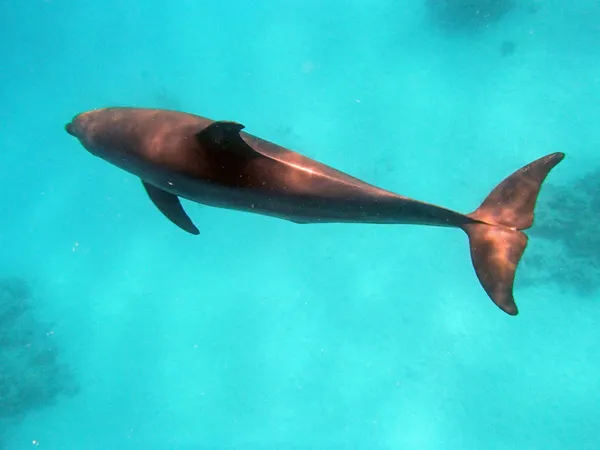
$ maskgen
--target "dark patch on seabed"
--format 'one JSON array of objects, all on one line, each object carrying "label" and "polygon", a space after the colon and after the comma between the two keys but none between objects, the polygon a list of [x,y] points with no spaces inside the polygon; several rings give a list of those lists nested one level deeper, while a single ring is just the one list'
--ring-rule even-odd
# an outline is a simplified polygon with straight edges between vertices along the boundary
[{"label": "dark patch on seabed", "polygon": [[562,289],[585,295],[596,294],[600,287],[600,235],[597,224],[600,216],[600,168],[596,168],[581,178],[566,185],[548,184],[544,186],[536,212],[534,225],[528,233],[531,237],[528,250],[529,254],[524,260],[519,275],[519,281],[526,284],[543,283],[553,283]]},{"label": "dark patch on seabed", "polygon": [[504,19],[511,13],[518,12],[522,14],[536,14],[543,9],[544,0],[425,0],[428,17],[438,28],[451,32],[475,32],[486,29]]},{"label": "dark patch on seabed", "polygon": [[40,409],[52,406],[63,396],[72,396],[78,393],[79,387],[69,366],[61,362],[61,352],[54,342],[54,336],[50,327],[36,319],[34,312],[35,301],[27,281],[17,278],[5,278],[0,280],[0,449],[3,449],[3,441],[10,432],[9,426],[20,421],[29,414]]},{"label": "dark patch on seabed", "polygon": [[430,17],[439,27],[449,30],[476,30],[487,26],[502,19],[509,12],[515,8],[516,4],[514,0],[426,0],[426,4]]},{"label": "dark patch on seabed", "polygon": [[514,54],[514,53],[516,49],[516,43],[513,43],[515,42],[508,40],[504,40],[500,46],[500,53],[502,57],[505,57]]}]

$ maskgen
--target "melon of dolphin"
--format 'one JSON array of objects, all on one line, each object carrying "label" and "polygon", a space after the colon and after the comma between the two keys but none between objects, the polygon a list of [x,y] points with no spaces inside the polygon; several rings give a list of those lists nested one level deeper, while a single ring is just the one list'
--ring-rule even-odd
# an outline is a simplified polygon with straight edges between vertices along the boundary
[{"label": "melon of dolphin", "polygon": [[80,113],[64,128],[91,153],[140,178],[149,198],[165,217],[182,229],[193,234],[200,233],[180,204],[179,197],[202,204],[276,217],[298,223],[416,224],[460,228],[468,235],[472,260],[476,274],[487,294],[499,308],[511,315],[519,313],[512,294],[515,272],[527,244],[527,237],[522,231],[532,226],[535,205],[541,186],[549,171],[564,158],[564,153],[553,153],[539,159],[518,170],[501,182],[473,213],[464,214],[402,196],[367,183],[300,154],[242,131],[244,125],[229,121],[216,121],[179,111],[123,107],[111,107]]}]

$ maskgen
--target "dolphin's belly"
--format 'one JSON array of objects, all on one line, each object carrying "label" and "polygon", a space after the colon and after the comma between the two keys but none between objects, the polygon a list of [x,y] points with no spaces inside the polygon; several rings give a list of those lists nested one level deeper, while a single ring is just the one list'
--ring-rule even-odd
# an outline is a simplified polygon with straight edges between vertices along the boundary
[{"label": "dolphin's belly", "polygon": [[292,190],[271,190],[267,188],[235,188],[218,185],[203,180],[179,178],[166,180],[151,180],[154,184],[171,193],[187,200],[214,207],[241,211],[283,219],[298,223],[369,223],[392,224],[427,224],[450,225],[460,219],[457,214],[437,207],[392,194],[378,195],[369,192],[349,191],[342,195],[336,195],[314,192],[302,193]]}]

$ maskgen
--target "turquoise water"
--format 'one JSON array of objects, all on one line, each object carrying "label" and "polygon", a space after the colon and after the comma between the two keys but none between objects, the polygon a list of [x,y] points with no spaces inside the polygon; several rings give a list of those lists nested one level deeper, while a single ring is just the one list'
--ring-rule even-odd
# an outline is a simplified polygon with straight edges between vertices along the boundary
[{"label": "turquoise water", "polygon": [[[31,290],[26,321],[1,325],[5,337],[28,336],[21,343],[0,347],[0,389],[13,394],[0,399],[1,412],[11,399],[21,412],[0,415],[0,449],[308,449],[598,449],[599,443],[600,310],[596,290],[577,290],[576,272],[594,280],[594,263],[575,257],[551,235],[535,236],[535,224],[514,288],[521,315],[512,318],[496,308],[483,291],[472,269],[466,236],[461,230],[411,226],[343,225],[298,225],[270,218],[183,203],[202,234],[193,237],[177,229],[152,206],[138,179],[90,155],[63,128],[77,112],[113,105],[171,108],[244,124],[247,131],[303,153],[378,186],[466,213],[476,208],[494,186],[513,171],[546,154],[563,150],[568,156],[547,178],[554,189],[541,189],[538,219],[550,228],[562,215],[549,196],[556,192],[577,197],[574,182],[600,165],[600,56],[600,2],[522,1],[502,18],[479,29],[447,30],[432,21],[425,1],[359,1],[147,2],[34,0],[0,2],[0,167],[1,181],[0,278],[19,277]],[[594,186],[589,185],[586,214],[561,236],[595,234]],[[37,359],[34,367],[20,354],[31,348],[57,349],[58,357]],[[29,396],[14,394],[30,385],[38,387]],[[513,42],[512,53],[502,55],[504,41]],[[49,375],[61,363],[61,377]],[[29,407],[45,396],[54,400]],[[555,265],[541,265],[549,254]],[[68,395],[47,394],[62,388]]]}]

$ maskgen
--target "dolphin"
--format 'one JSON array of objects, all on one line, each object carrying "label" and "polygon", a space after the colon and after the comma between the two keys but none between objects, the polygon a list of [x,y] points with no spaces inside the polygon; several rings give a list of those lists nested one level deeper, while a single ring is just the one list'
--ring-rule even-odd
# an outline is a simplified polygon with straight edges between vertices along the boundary
[{"label": "dolphin", "polygon": [[83,147],[92,154],[138,177],[151,201],[166,218],[186,232],[196,235],[200,233],[182,207],[180,198],[214,207],[231,209],[274,217],[300,224],[319,223],[410,224],[460,228],[468,235],[473,266],[483,288],[494,303],[507,314],[514,316],[519,313],[513,294],[515,271],[529,240],[522,231],[532,226],[536,201],[542,184],[548,174],[564,157],[564,153],[552,153],[534,161],[513,173],[496,186],[475,211],[465,214],[403,196],[374,186],[298,153],[242,131],[245,125],[232,121],[216,121],[188,113],[170,110],[127,107],[108,107],[79,113],[65,126],[66,132],[78,139]]}]

